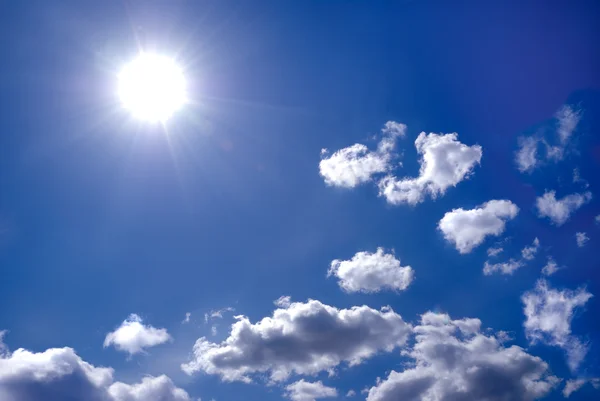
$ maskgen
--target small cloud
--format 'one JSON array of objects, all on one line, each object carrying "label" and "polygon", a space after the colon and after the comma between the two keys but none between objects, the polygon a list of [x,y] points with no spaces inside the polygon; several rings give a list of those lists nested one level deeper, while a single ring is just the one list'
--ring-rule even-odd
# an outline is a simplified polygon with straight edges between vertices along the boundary
[{"label": "small cloud", "polygon": [[492,264],[490,264],[487,260],[484,264],[483,271],[484,275],[490,275],[496,272],[498,272],[502,274],[509,275],[513,273],[518,269],[524,266],[524,263],[520,260],[511,259],[507,262]]},{"label": "small cloud", "polygon": [[521,253],[522,253],[522,258],[529,261],[534,259],[535,255],[537,252],[539,248],[540,243],[538,238],[536,237],[534,240],[532,245],[524,248]]},{"label": "small cloud", "polygon": [[350,390],[346,393],[346,397],[352,397],[356,396],[356,391],[352,389]]},{"label": "small cloud", "polygon": [[542,269],[542,274],[549,276],[553,274],[560,269],[562,268],[557,266],[557,264],[552,257],[549,256],[546,264]]},{"label": "small cloud", "polygon": [[501,247],[492,247],[488,249],[487,252],[488,257],[495,257],[504,251],[505,250]]},{"label": "small cloud", "polygon": [[287,308],[290,306],[291,302],[291,297],[289,296],[281,296],[276,300],[274,301],[274,305],[275,305],[282,308]]},{"label": "small cloud", "polygon": [[578,232],[574,235],[576,235],[576,238],[577,246],[581,248],[582,247],[584,247],[589,240],[589,238],[586,234],[585,232]]},{"label": "small cloud", "polygon": [[538,146],[540,142],[539,138],[533,137],[518,137],[518,145],[519,147],[516,153],[515,162],[519,171],[523,173],[525,172],[530,173],[536,168],[539,163],[538,156]]},{"label": "small cloud", "polygon": [[185,324],[190,322],[191,314],[192,313],[188,312],[185,315],[185,317],[183,321],[182,320],[182,324]]},{"label": "small cloud", "polygon": [[214,324],[211,328],[211,334],[214,336],[216,336],[218,332],[217,331],[217,326],[215,325]]},{"label": "small cloud", "polygon": [[233,312],[236,310],[232,307],[227,307],[216,310],[212,310],[207,313],[205,313],[204,318],[206,324],[209,320],[220,319],[222,319],[224,313]]},{"label": "small cloud", "polygon": [[144,351],[147,348],[159,345],[172,340],[166,329],[162,328],[158,329],[148,325],[143,325],[142,318],[135,314],[131,314],[116,330],[107,334],[104,343],[104,347],[113,346],[118,350],[127,352],[131,355]]},{"label": "small cloud", "polygon": [[335,388],[325,386],[321,381],[313,382],[308,382],[302,379],[287,386],[285,396],[293,401],[314,401],[321,398],[337,397],[338,394]]},{"label": "small cloud", "polygon": [[438,228],[443,234],[445,239],[449,242],[453,243],[458,251],[462,254],[470,253],[476,247],[483,243],[484,239],[488,236],[500,236],[504,231],[506,222],[515,218],[519,211],[519,209],[515,204],[508,200],[491,200],[470,210],[465,210],[461,208],[454,209],[450,212],[445,213],[444,217],[438,222]]},{"label": "small cloud", "polygon": [[536,207],[538,211],[538,215],[542,218],[547,217],[554,225],[559,226],[563,225],[575,211],[592,199],[592,195],[589,191],[581,194],[577,193],[571,194],[557,200],[555,191],[546,191],[543,196],[536,198]]}]

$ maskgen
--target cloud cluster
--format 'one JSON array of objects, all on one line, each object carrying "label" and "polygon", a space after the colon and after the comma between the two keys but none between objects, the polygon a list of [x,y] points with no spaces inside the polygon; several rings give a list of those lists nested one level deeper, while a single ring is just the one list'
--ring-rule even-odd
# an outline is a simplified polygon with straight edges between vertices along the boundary
[{"label": "cloud cluster", "polygon": [[388,121],[382,130],[383,137],[375,151],[370,151],[364,144],[355,144],[337,151],[328,157],[329,152],[325,149],[322,150],[323,157],[319,164],[320,173],[327,185],[348,188],[353,188],[359,185],[370,181],[375,174],[387,172],[391,167],[391,163],[397,155],[394,152],[396,138],[405,136],[406,126],[396,122]]},{"label": "cloud cluster", "polygon": [[287,386],[285,396],[293,401],[314,401],[321,398],[337,397],[337,389],[325,386],[321,381],[313,382],[307,382],[302,379]]},{"label": "cloud cluster", "polygon": [[118,350],[127,352],[131,355],[144,351],[147,348],[162,344],[172,339],[165,328],[158,329],[148,325],[144,325],[141,317],[135,314],[131,314],[115,331],[108,333],[105,338],[104,343],[104,347],[114,346]]},{"label": "cloud cluster", "polygon": [[[490,275],[496,273],[507,275],[513,274],[518,269],[524,266],[529,261],[533,260],[539,249],[540,243],[539,239],[536,237],[533,241],[532,245],[524,247],[521,251],[521,258],[516,260],[512,258],[506,262],[494,263],[487,261],[484,264],[483,273],[486,275]],[[488,251],[488,257],[489,255],[489,249]]]},{"label": "cloud cluster", "polygon": [[519,211],[519,207],[507,200],[491,200],[471,210],[465,210],[461,208],[455,209],[445,214],[438,224],[438,228],[443,234],[445,239],[453,244],[461,254],[469,253],[483,242],[486,237],[491,235],[498,236],[504,232],[506,221],[515,218]]},{"label": "cloud cluster", "polygon": [[545,280],[538,280],[534,289],[523,294],[522,299],[526,319],[524,323],[525,333],[531,344],[541,343],[562,348],[567,353],[567,361],[571,370],[576,370],[587,354],[588,346],[575,336],[571,334],[571,323],[575,308],[583,307],[592,296],[585,288],[580,288],[574,291],[570,290],[558,290],[550,288]]},{"label": "cloud cluster", "polygon": [[340,363],[345,362],[351,366],[358,364],[380,352],[389,352],[405,343],[411,331],[411,326],[389,307],[376,310],[366,306],[356,306],[349,309],[339,309],[322,303],[316,300],[309,300],[305,303],[295,302],[275,310],[272,317],[266,317],[254,324],[245,316],[237,316],[237,321],[232,325],[229,337],[220,343],[212,343],[203,337],[197,340],[194,347],[194,358],[188,363],[181,366],[188,375],[198,371],[219,375],[226,381],[252,381],[251,375],[258,373],[268,373],[272,382],[284,381],[291,373],[302,374],[314,374],[324,371],[332,372]]},{"label": "cloud cluster", "polygon": [[385,289],[398,291],[405,290],[410,284],[414,277],[413,269],[409,266],[401,266],[400,261],[391,253],[385,253],[384,248],[378,248],[375,253],[365,252],[359,252],[355,254],[351,260],[333,260],[328,272],[328,276],[336,276],[340,287],[347,292],[354,292],[375,293]]},{"label": "cloud cluster", "polygon": [[458,141],[457,133],[439,134],[422,132],[415,141],[416,152],[420,155],[420,167],[419,176],[414,178],[405,178],[399,179],[391,175],[384,177],[379,183],[380,195],[386,198],[389,203],[394,205],[405,204],[415,205],[424,201],[427,196],[434,198],[444,194],[448,188],[453,187],[471,175],[476,165],[480,164],[483,149],[478,145],[468,146]]},{"label": "cloud cluster", "polygon": [[569,105],[564,105],[559,109],[551,123],[549,129],[556,134],[556,139],[544,138],[543,132],[536,133],[535,135],[518,137],[518,149],[515,155],[515,162],[519,171],[525,173],[530,173],[538,167],[543,164],[544,160],[556,162],[563,159],[570,140],[578,125],[582,116],[582,112]]},{"label": "cloud cluster", "polygon": [[0,398],[4,401],[56,401],[75,400],[98,401],[191,401],[190,397],[184,390],[177,388],[167,376],[146,377],[140,382],[132,385],[113,381],[113,369],[93,366],[80,358],[72,348],[51,348],[43,352],[35,353],[20,348],[12,353],[3,354],[0,358]]},{"label": "cloud cluster", "polygon": [[402,353],[414,361],[413,367],[400,372],[392,371],[386,379],[380,381],[369,390],[367,401],[394,401],[398,400],[413,401],[426,400],[430,401],[505,400],[533,400],[545,396],[560,380],[548,373],[548,365],[540,358],[530,355],[518,346],[504,347],[501,340],[493,335],[486,335],[481,332],[481,322],[477,319],[453,320],[446,314],[428,312],[422,316],[420,324],[413,329],[416,334],[416,342],[411,349]]},{"label": "cloud cluster", "polygon": [[546,217],[550,219],[551,222],[557,226],[561,226],[569,219],[572,214],[582,206],[587,203],[592,199],[592,195],[589,191],[581,194],[577,193],[568,195],[557,200],[555,191],[546,191],[543,196],[536,198],[536,207],[538,211],[538,215],[542,218]]}]

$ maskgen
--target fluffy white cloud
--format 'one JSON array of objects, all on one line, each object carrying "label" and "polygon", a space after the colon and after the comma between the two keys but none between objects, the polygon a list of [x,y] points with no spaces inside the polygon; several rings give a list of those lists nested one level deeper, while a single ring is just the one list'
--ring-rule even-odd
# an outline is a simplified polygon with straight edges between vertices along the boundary
[{"label": "fluffy white cloud", "polygon": [[376,151],[370,151],[364,144],[355,144],[337,151],[329,157],[326,149],[322,150],[323,157],[319,164],[320,173],[327,185],[342,187],[347,188],[352,188],[371,180],[373,176],[379,173],[385,173],[390,169],[392,160],[396,157],[394,151],[396,139],[405,135],[406,129],[406,125],[391,121],[388,121],[382,130],[383,138],[379,143]]},{"label": "fluffy white cloud", "polygon": [[542,274],[549,276],[553,274],[560,269],[557,264],[552,257],[548,257],[546,265],[542,268]]},{"label": "fluffy white cloud", "polygon": [[338,309],[315,300],[309,300],[305,303],[295,302],[286,307],[276,309],[271,317],[266,317],[254,324],[245,316],[236,316],[238,321],[233,324],[229,337],[220,343],[213,343],[204,338],[197,339],[194,349],[194,358],[188,363],[181,366],[188,375],[198,371],[220,375],[223,380],[230,381],[240,380],[250,383],[252,373],[269,373],[271,381],[283,381],[293,372],[302,375],[314,374],[324,371],[332,372],[340,363],[345,362],[351,366],[359,364],[379,352],[390,352],[406,342],[412,328],[401,317],[388,307],[377,310],[364,306],[358,306],[348,309]]},{"label": "fluffy white cloud", "polygon": [[420,156],[420,167],[419,176],[415,178],[405,178],[399,179],[390,175],[380,180],[379,185],[380,196],[384,196],[389,203],[395,205],[406,203],[412,205],[424,202],[426,195],[434,198],[444,194],[449,187],[453,187],[471,175],[476,165],[480,163],[482,155],[482,148],[478,145],[468,146],[458,141],[457,133],[445,134],[439,134],[422,132],[415,141],[416,150]]},{"label": "fluffy white cloud", "polygon": [[462,254],[468,253],[483,242],[486,236],[492,235],[497,236],[504,232],[506,221],[513,219],[518,213],[519,209],[516,205],[507,200],[491,200],[471,210],[465,210],[461,208],[447,212],[439,222],[438,227],[442,232],[446,240],[454,244],[457,250]]},{"label": "fluffy white cloud", "polygon": [[567,381],[564,387],[563,392],[564,397],[568,398],[573,392],[577,391],[586,384],[589,383],[596,389],[600,389],[600,378],[593,378],[589,379],[572,379]]},{"label": "fluffy white cloud", "polygon": [[293,401],[314,401],[321,398],[337,397],[337,389],[325,386],[321,381],[313,382],[307,382],[302,379],[287,386],[285,395]]},{"label": "fluffy white cloud", "polygon": [[165,343],[166,342],[172,340],[166,329],[162,328],[158,329],[148,325],[144,325],[142,320],[137,314],[131,314],[116,330],[107,334],[104,341],[104,347],[114,346],[118,350],[127,352],[131,355],[144,351],[144,349]]},{"label": "fluffy white cloud", "polygon": [[576,235],[576,240],[577,246],[581,248],[582,247],[589,241],[589,238],[585,232],[577,232]]},{"label": "fluffy white cloud", "polygon": [[574,291],[570,290],[558,290],[550,288],[545,280],[538,280],[535,288],[523,294],[522,299],[526,319],[524,323],[525,333],[531,344],[542,343],[563,348],[566,353],[569,367],[574,371],[584,359],[589,347],[579,339],[571,334],[571,323],[574,311],[578,307],[582,307],[593,296],[583,288],[580,288]]},{"label": "fluffy white cloud", "polygon": [[548,374],[548,366],[543,360],[527,353],[518,346],[504,347],[499,339],[493,335],[486,335],[481,332],[481,322],[477,319],[452,320],[448,315],[429,312],[421,316],[421,324],[415,327],[416,342],[412,349],[402,354],[414,360],[413,367],[400,372],[392,371],[386,379],[379,381],[368,393],[367,401],[456,401],[479,400],[496,401],[509,400],[513,401],[538,399],[546,395],[559,382],[557,378]]},{"label": "fluffy white cloud", "polygon": [[537,154],[539,139],[535,137],[518,137],[518,143],[519,147],[516,153],[515,161],[520,172],[530,172],[534,170],[538,164],[538,158]]},{"label": "fluffy white cloud", "polygon": [[494,273],[508,274],[509,275],[513,273],[518,269],[524,266],[524,262],[522,260],[518,260],[510,259],[509,261],[500,263],[490,264],[487,260],[484,264],[483,273],[486,275],[490,275]]},{"label": "fluffy white cloud", "polygon": [[529,261],[534,259],[540,245],[540,240],[536,237],[533,242],[531,246],[528,246],[522,249],[521,253],[524,260],[528,260]]},{"label": "fluffy white cloud", "polygon": [[355,254],[351,260],[333,260],[328,273],[328,277],[332,275],[338,277],[338,283],[343,290],[349,292],[355,292],[374,293],[386,289],[399,291],[407,288],[414,278],[414,274],[413,269],[409,266],[401,266],[400,262],[393,253],[385,253],[383,248],[378,248],[375,253],[365,252],[359,252]]},{"label": "fluffy white cloud", "polygon": [[536,207],[541,218],[548,217],[554,225],[560,226],[565,223],[574,212],[592,199],[592,195],[589,191],[581,194],[577,193],[566,196],[560,199],[556,199],[556,195],[555,191],[546,191],[544,195],[536,199]]},{"label": "fluffy white cloud", "polygon": [[101,401],[190,401],[190,397],[184,390],[177,388],[167,376],[151,377],[146,377],[139,383],[131,385],[119,382],[113,382],[113,369],[94,366],[82,360],[72,348],[51,348],[43,352],[34,353],[24,349],[19,349],[12,353],[8,353],[0,357],[0,399],[4,401],[59,401],[72,400]]}]

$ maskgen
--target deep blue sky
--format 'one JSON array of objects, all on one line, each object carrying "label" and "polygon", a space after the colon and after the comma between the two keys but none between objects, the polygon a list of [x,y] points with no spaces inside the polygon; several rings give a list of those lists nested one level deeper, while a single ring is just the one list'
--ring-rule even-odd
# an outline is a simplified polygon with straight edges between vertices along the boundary
[{"label": "deep blue sky", "polygon": [[[455,318],[477,317],[485,327],[512,332],[518,345],[526,347],[520,296],[538,280],[547,253],[568,268],[549,278],[556,288],[585,286],[594,295],[573,321],[573,332],[590,340],[591,348],[580,373],[600,376],[600,300],[599,226],[593,220],[600,212],[600,78],[600,4],[593,1],[493,2],[198,1],[12,2],[0,4],[0,329],[8,329],[7,346],[41,352],[50,347],[73,347],[83,359],[97,366],[114,366],[118,380],[133,381],[146,374],[166,374],[193,396],[220,401],[239,399],[281,399],[281,389],[260,384],[222,384],[216,376],[199,374],[191,378],[179,371],[197,337],[211,333],[202,316],[206,311],[231,306],[254,321],[271,314],[278,296],[289,295],[298,302],[311,298],[342,308],[365,304],[377,309],[389,304],[410,323],[427,310],[445,311]],[[406,175],[416,176],[419,168],[413,143],[419,132],[458,132],[461,143],[482,145],[483,159],[473,176],[439,198],[414,206],[390,206],[369,183],[352,190],[327,187],[319,175],[320,148],[336,150],[358,142],[375,146],[372,137],[388,119],[408,124],[407,137],[399,142]],[[142,36],[146,47],[177,57],[185,67],[195,104],[170,121],[168,138],[160,127],[132,122],[116,99],[116,72],[136,51],[134,30]],[[452,208],[472,208],[491,199],[511,199],[521,210],[517,218],[507,224],[505,256],[515,255],[537,235],[544,249],[540,257],[511,276],[485,276],[480,272],[493,237],[465,256],[445,241],[435,225]],[[349,259],[360,250],[374,251],[378,247],[393,248],[402,262],[415,268],[416,281],[404,292],[345,294],[326,273],[332,259]],[[513,162],[518,138],[546,123],[563,104],[578,105],[584,112],[576,140],[578,152],[529,174],[520,173]],[[154,326],[167,328],[175,340],[132,358],[101,345],[105,336],[132,312]],[[562,196],[579,190],[570,177],[577,166],[595,197],[560,228],[536,216],[534,199],[550,188]],[[396,351],[322,380],[344,392],[371,386],[398,364]],[[528,350],[547,361],[557,376],[571,378],[560,349],[539,345]],[[587,231],[591,242],[582,249],[575,245],[574,232]],[[219,322],[218,340],[226,338],[231,316]],[[587,387],[570,398],[583,401],[595,393]],[[180,325],[186,312],[192,312],[192,324]],[[559,389],[546,399],[562,399]]]}]

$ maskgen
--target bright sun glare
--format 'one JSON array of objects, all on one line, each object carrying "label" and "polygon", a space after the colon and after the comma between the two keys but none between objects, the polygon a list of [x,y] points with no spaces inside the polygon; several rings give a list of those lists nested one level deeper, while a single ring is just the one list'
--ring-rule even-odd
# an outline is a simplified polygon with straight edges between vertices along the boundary
[{"label": "bright sun glare", "polygon": [[124,107],[130,111],[135,118],[150,122],[165,122],[179,109],[187,102],[185,78],[181,69],[171,58],[155,54],[141,53],[138,57],[125,66],[121,71],[118,77],[119,85],[119,96]]}]

